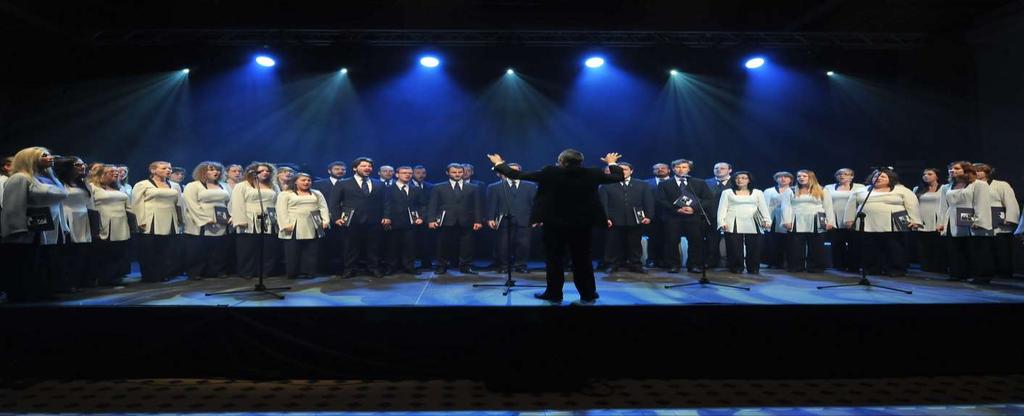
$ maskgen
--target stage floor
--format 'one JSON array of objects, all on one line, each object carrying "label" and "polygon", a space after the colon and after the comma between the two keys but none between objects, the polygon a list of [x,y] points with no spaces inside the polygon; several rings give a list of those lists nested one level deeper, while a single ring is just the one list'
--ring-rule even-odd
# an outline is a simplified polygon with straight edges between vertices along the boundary
[{"label": "stage floor", "polygon": [[[210,296],[206,293],[252,288],[256,281],[239,278],[206,279],[194,282],[182,277],[163,283],[140,283],[136,274],[128,278],[123,286],[89,289],[81,293],[61,295],[58,301],[33,305],[72,306],[171,306],[308,307],[422,306],[427,307],[462,306],[546,306],[551,304],[533,298],[532,294],[543,288],[515,287],[507,297],[502,294],[504,287],[474,287],[473,284],[503,284],[505,275],[485,272],[475,276],[453,272],[440,276],[425,272],[419,276],[399,275],[377,278],[360,276],[344,280],[338,277],[322,276],[310,279],[292,280],[279,277],[265,279],[268,287],[291,286],[282,301],[263,294],[245,294]],[[829,271],[824,274],[790,273],[769,269],[756,276],[715,271],[707,274],[713,282],[749,287],[749,291],[710,286],[695,286],[666,289],[666,285],[695,282],[701,276],[687,273],[674,274],[652,269],[647,275],[621,272],[612,275],[597,273],[597,284],[600,297],[595,306],[732,304],[781,305],[810,304],[925,304],[1024,303],[1024,279],[996,280],[988,286],[949,281],[946,276],[913,271],[907,277],[869,277],[872,283],[914,291],[911,295],[883,289],[859,286],[819,290],[817,286],[858,282],[858,275]],[[544,271],[513,275],[518,284],[544,285]],[[571,282],[571,274],[567,274],[563,306],[573,306],[578,300],[578,294]]]}]

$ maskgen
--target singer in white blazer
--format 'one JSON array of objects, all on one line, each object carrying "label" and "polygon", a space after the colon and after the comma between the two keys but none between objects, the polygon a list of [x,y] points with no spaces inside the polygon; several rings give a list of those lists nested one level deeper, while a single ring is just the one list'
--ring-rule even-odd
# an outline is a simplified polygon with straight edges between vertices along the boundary
[{"label": "singer in white blazer", "polygon": [[781,269],[786,267],[786,230],[783,225],[781,205],[784,195],[792,192],[792,188],[795,178],[791,172],[781,171],[772,175],[777,185],[764,190],[763,194],[771,214],[769,230],[765,237],[762,260],[768,267]]},{"label": "singer in white blazer", "polygon": [[[891,276],[904,276],[907,270],[907,261],[904,234],[919,227],[921,223],[916,195],[909,189],[899,183],[898,175],[891,168],[883,168],[872,173],[873,183],[871,187],[854,193],[850,198],[846,207],[845,220],[847,227],[855,229],[861,234],[863,244],[863,265],[869,274],[887,274]],[[857,219],[858,209],[862,209],[865,215],[863,219]]]},{"label": "singer in white blazer", "polygon": [[825,232],[836,228],[831,195],[819,183],[814,172],[809,170],[799,170],[796,175],[797,185],[795,190],[782,199],[783,225],[789,233],[787,260],[788,258],[787,272],[797,272],[822,273],[826,267],[825,242]]},{"label": "singer in white blazer", "polygon": [[64,186],[54,175],[52,169],[54,158],[45,147],[31,147],[19,151],[14,157],[11,175],[5,184],[2,197],[4,207],[0,224],[0,235],[4,244],[3,255],[4,272],[0,274],[0,289],[7,292],[9,301],[18,302],[44,299],[51,295],[53,279],[59,277],[62,272],[60,250],[67,241],[68,230],[62,206],[68,194]]},{"label": "singer in white blazer", "polygon": [[116,166],[100,164],[90,172],[88,180],[91,192],[93,205],[99,214],[99,228],[94,243],[96,247],[94,254],[92,269],[99,285],[104,286],[120,284],[125,274],[122,265],[127,255],[128,243],[131,238],[131,233],[128,217],[130,210],[129,196],[119,189],[117,182],[118,169]]},{"label": "singer in white blazer", "polygon": [[723,231],[726,243],[728,270],[733,273],[742,273],[745,264],[747,273],[759,274],[761,255],[760,250],[762,234],[770,227],[770,211],[762,191],[751,187],[752,177],[749,172],[741,171],[734,174],[728,189],[724,190],[719,200],[717,211],[717,227]]},{"label": "singer in white blazer", "polygon": [[831,243],[833,269],[851,272],[858,272],[860,268],[860,244],[854,230],[846,227],[845,219],[846,209],[850,196],[855,192],[866,189],[865,185],[854,182],[855,172],[848,168],[839,168],[834,175],[836,182],[825,187],[832,199],[836,228],[829,232],[829,239]]},{"label": "singer in white blazer", "polygon": [[288,189],[280,194],[276,204],[280,229],[279,237],[284,243],[286,273],[289,278],[310,277],[316,273],[318,254],[318,239],[323,238],[331,222],[326,198],[318,191],[311,188],[312,180],[308,173],[295,173],[289,182]]},{"label": "singer in white blazer", "polygon": [[230,217],[228,213],[228,202],[231,196],[225,185],[220,181],[225,168],[218,162],[204,161],[197,165],[192,173],[193,181],[187,184],[183,192],[183,198],[186,206],[184,228],[187,241],[186,247],[186,274],[193,280],[211,277],[223,277],[226,273],[228,256],[227,231],[230,224]]},{"label": "singer in white blazer", "polygon": [[230,201],[229,208],[236,237],[236,254],[238,275],[248,278],[276,275],[275,269],[282,256],[282,248],[281,241],[278,237],[278,226],[276,206],[279,191],[274,180],[277,171],[273,164],[262,162],[254,162],[245,169],[244,179],[234,187]]},{"label": "singer in white blazer", "polygon": [[940,170],[931,168],[925,168],[922,173],[922,182],[912,190],[918,198],[922,226],[913,235],[917,248],[918,260],[923,271],[947,274],[947,243],[935,228],[939,223],[939,209],[942,184],[939,184]]},{"label": "singer in white blazer", "polygon": [[90,190],[85,182],[86,170],[87,166],[80,157],[73,156],[62,156],[55,159],[54,172],[58,180],[64,184],[69,196],[63,202],[64,217],[68,223],[69,235],[69,244],[64,246],[62,265],[66,270],[57,281],[58,291],[76,292],[81,287],[96,287],[95,277],[90,268],[95,248],[92,237],[93,233],[90,217],[96,215]]},{"label": "singer in white blazer", "polygon": [[993,235],[990,187],[988,183],[977,179],[977,173],[972,163],[965,161],[957,161],[949,164],[949,175],[951,183],[943,186],[940,202],[938,231],[949,237],[949,274],[953,280],[964,280],[973,279],[974,283],[986,284],[994,277],[993,250]]},{"label": "singer in white blazer", "polygon": [[1017,227],[1017,220],[1021,213],[1019,204],[1012,188],[1009,183],[993,178],[994,169],[985,163],[974,163],[978,180],[985,181],[989,184],[991,203],[993,227],[993,256],[995,273],[996,277],[1009,279],[1013,277],[1013,248],[1014,244],[1013,233]]},{"label": "singer in white blazer", "polygon": [[142,282],[158,282],[170,280],[180,268],[178,256],[184,203],[179,186],[168,179],[171,173],[171,163],[163,161],[156,161],[149,164],[150,177],[135,184],[132,191],[132,210],[137,218],[139,230],[139,257]]}]

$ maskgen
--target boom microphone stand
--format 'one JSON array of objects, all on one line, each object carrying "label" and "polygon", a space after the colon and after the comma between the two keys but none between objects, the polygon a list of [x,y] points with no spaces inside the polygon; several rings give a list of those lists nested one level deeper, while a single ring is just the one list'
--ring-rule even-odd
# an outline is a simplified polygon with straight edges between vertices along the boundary
[{"label": "boom microphone stand", "polygon": [[507,213],[503,219],[507,223],[506,234],[507,244],[506,267],[506,281],[502,284],[474,284],[473,287],[505,287],[501,295],[507,296],[514,287],[531,287],[536,288],[547,287],[540,285],[526,285],[518,284],[512,277],[512,271],[515,259],[515,248],[513,244],[514,240],[513,236],[514,220],[515,217],[511,214],[511,195],[510,186],[503,189],[505,197],[505,210]]},{"label": "boom microphone stand", "polygon": [[[860,269],[861,275],[860,279],[857,283],[832,285],[822,286],[818,286],[817,289],[824,289],[855,286],[875,287],[900,292],[907,294],[912,294],[912,291],[873,284],[867,277],[866,268],[864,264],[864,256],[862,250],[860,258]],[[875,187],[876,182],[881,173],[881,169],[877,169],[871,180],[871,184],[868,188],[868,191],[864,201],[858,208],[856,216],[859,222],[858,231],[861,237],[861,241],[863,241],[866,214],[863,211]]]},{"label": "boom microphone stand", "polygon": [[[712,282],[707,278],[707,272],[708,266],[707,262],[708,246],[707,232],[705,230],[702,234],[703,247],[702,254],[702,263],[704,267],[702,267],[701,278],[696,282],[682,284],[668,285],[663,287],[667,289],[679,287],[684,287],[696,285],[708,285],[732,288],[749,291],[751,289],[744,287],[731,285]],[[687,188],[696,201],[702,217],[706,226],[712,227],[711,221],[704,208],[702,203],[688,182],[694,178],[687,177],[685,183]]]},{"label": "boom microphone stand", "polygon": [[257,221],[259,224],[259,247],[257,261],[257,270],[258,280],[253,289],[238,290],[210,293],[206,293],[205,296],[213,296],[252,293],[266,294],[282,300],[286,297],[276,292],[279,291],[286,291],[292,289],[289,287],[266,287],[264,283],[264,248],[265,244],[264,240],[267,233],[269,222],[268,216],[263,204],[261,188],[257,177],[257,186],[256,186],[260,208],[260,214],[257,215]]}]

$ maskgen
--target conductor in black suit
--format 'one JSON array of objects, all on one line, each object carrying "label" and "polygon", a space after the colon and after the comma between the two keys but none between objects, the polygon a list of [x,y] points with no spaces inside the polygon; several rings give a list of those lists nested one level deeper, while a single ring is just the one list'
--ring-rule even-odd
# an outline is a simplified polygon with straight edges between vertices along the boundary
[{"label": "conductor in black suit", "polygon": [[428,208],[429,229],[440,229],[438,244],[438,265],[435,274],[446,274],[451,255],[457,252],[459,272],[466,274],[478,274],[470,266],[473,256],[473,232],[482,229],[482,204],[479,187],[463,180],[464,167],[458,163],[452,163],[447,166],[448,181],[436,184],[431,192]]},{"label": "conductor in black suit", "polygon": [[712,202],[713,194],[704,181],[689,176],[693,163],[685,158],[672,161],[673,178],[658,185],[656,202],[662,207],[665,243],[665,260],[669,265],[671,273],[678,273],[682,264],[678,244],[681,237],[687,237],[688,246],[686,268],[690,273],[701,273],[705,265],[703,233],[707,222],[701,211],[701,207],[707,210]]},{"label": "conductor in black suit", "polygon": [[386,255],[390,271],[414,275],[418,274],[414,267],[414,261],[416,253],[416,230],[422,226],[424,221],[421,217],[425,205],[422,191],[411,183],[413,171],[410,166],[399,166],[396,170],[394,185],[388,187],[387,196],[388,200],[386,218],[390,220],[390,225],[386,233],[388,241]]},{"label": "conductor in black suit", "polygon": [[[527,273],[526,263],[530,252],[531,231],[530,214],[532,203],[538,187],[533,183],[509,178],[499,173],[501,180],[489,185],[486,194],[486,202],[485,217],[490,228],[498,231],[495,237],[496,255],[496,263],[499,269],[497,273],[504,273],[508,267],[519,273]],[[508,264],[509,244],[509,235],[511,231],[515,264]],[[521,171],[521,166],[516,163],[508,163],[509,167],[517,171]]]},{"label": "conductor in black suit", "polygon": [[633,171],[631,164],[623,162],[618,165],[622,170],[625,179],[618,183],[600,185],[599,190],[600,201],[606,212],[608,229],[606,236],[605,258],[611,274],[623,267],[634,273],[645,273],[641,264],[642,248],[642,225],[650,224],[654,208],[652,188],[644,181],[630,178]]},{"label": "conductor in black suit", "polygon": [[341,277],[346,278],[354,277],[357,272],[357,262],[361,255],[365,259],[367,271],[375,277],[383,277],[379,255],[379,250],[383,237],[383,227],[390,225],[390,220],[383,216],[387,210],[386,188],[381,181],[370,178],[373,168],[373,160],[367,157],[361,157],[354,160],[352,164],[354,171],[353,177],[339,182],[334,187],[328,203],[335,225],[346,228],[344,235],[344,264],[345,272]]},{"label": "conductor in black suit", "polygon": [[598,299],[591,260],[591,240],[593,227],[606,225],[607,218],[600,203],[597,188],[601,184],[621,182],[625,179],[622,170],[616,163],[621,156],[617,153],[610,153],[600,160],[608,163],[611,172],[607,174],[599,169],[581,167],[585,156],[575,149],[566,149],[559,154],[556,166],[548,166],[537,172],[524,173],[516,171],[507,165],[498,154],[488,154],[495,170],[510,178],[533,181],[539,185],[533,205],[530,223],[543,225],[546,263],[547,285],[546,291],[533,295],[537,298],[553,302],[561,302],[564,282],[563,263],[567,247],[572,261],[574,282],[583,302],[590,303]]}]

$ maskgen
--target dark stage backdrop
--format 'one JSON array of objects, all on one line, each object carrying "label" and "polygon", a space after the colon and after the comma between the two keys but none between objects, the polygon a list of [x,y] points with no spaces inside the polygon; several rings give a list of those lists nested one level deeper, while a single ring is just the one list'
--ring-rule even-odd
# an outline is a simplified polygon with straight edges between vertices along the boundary
[{"label": "dark stage backdrop", "polygon": [[[386,164],[425,164],[437,182],[446,163],[458,160],[486,168],[485,152],[499,152],[530,170],[552,162],[565,146],[581,149],[593,165],[604,152],[618,151],[637,166],[639,177],[650,177],[649,165],[682,157],[696,161],[695,176],[710,176],[713,162],[730,161],[739,169],[752,171],[759,187],[771,186],[770,174],[778,170],[814,169],[825,184],[835,169],[848,166],[866,175],[868,166],[894,165],[912,187],[922,167],[942,167],[954,158],[992,162],[1015,183],[1022,169],[1013,163],[1018,128],[1005,127],[998,120],[1021,120],[1019,70],[999,68],[1001,59],[958,38],[938,39],[930,48],[902,51],[766,50],[769,64],[759,71],[745,71],[741,63],[753,51],[652,48],[590,50],[563,48],[487,47],[436,50],[444,63],[432,71],[415,64],[424,48],[297,48],[273,51],[280,64],[272,70],[251,65],[254,50],[201,47],[196,48],[98,49],[6,64],[0,101],[2,152],[10,154],[27,145],[43,145],[60,154],[77,154],[90,161],[127,162],[133,169],[132,182],[142,178],[149,160],[166,160],[189,169],[202,159],[244,164],[254,160],[295,163],[321,176],[328,161],[366,155]],[[591,52],[601,53],[609,63],[603,68],[586,71],[581,62]],[[670,78],[668,69],[677,67],[683,75]],[[493,178],[483,169],[477,177],[488,182]],[[839,72],[834,78],[823,75],[829,68]],[[187,77],[177,69],[191,67]],[[1016,96],[1016,106],[1003,106]],[[504,74],[511,65],[517,74]]]}]

